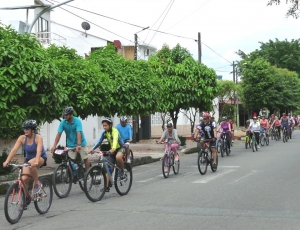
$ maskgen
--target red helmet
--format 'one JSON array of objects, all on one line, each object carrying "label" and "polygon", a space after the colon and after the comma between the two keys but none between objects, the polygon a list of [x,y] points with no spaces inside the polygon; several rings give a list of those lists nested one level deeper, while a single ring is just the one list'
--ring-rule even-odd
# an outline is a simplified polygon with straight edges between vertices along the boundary
[{"label": "red helmet", "polygon": [[205,113],[204,112],[203,117],[205,117],[209,118],[210,116],[210,114],[209,113]]}]

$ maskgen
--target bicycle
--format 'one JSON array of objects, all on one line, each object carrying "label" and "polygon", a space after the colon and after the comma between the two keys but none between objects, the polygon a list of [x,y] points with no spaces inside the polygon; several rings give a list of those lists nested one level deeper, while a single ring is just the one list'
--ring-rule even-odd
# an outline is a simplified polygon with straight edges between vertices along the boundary
[{"label": "bicycle", "polygon": [[258,151],[258,143],[257,143],[255,135],[253,131],[252,132],[252,137],[250,141],[250,142],[253,152],[255,152],[255,150]]},{"label": "bicycle", "polygon": [[164,143],[165,145],[165,149],[164,156],[162,160],[162,171],[164,178],[168,178],[169,176],[171,166],[175,175],[179,173],[180,164],[179,153],[177,153],[178,159],[179,160],[175,160],[175,156],[174,152],[169,150],[170,149],[173,142],[167,141],[167,139]]},{"label": "bicycle", "polygon": [[266,132],[267,132],[265,128],[264,131],[260,133],[259,139],[260,137],[260,142],[261,146],[264,146],[264,144],[269,145],[269,138],[267,136]]},{"label": "bicycle", "polygon": [[[9,223],[14,224],[18,222],[22,216],[24,210],[27,210],[28,205],[33,201],[36,210],[39,214],[43,214],[47,213],[51,206],[52,202],[53,194],[51,181],[44,177],[39,179],[42,185],[41,189],[37,193],[33,193],[33,190],[30,191],[25,184],[21,177],[24,176],[32,177],[31,175],[22,173],[22,167],[31,167],[31,165],[27,163],[23,164],[8,164],[14,167],[19,168],[18,179],[11,185],[7,191],[5,198],[4,205],[5,217]],[[11,208],[13,210],[8,210]]]},{"label": "bicycle", "polygon": [[276,131],[274,127],[271,127],[271,129],[269,131],[271,139],[272,140],[274,140],[275,139],[276,141]]},{"label": "bicycle", "polygon": [[83,179],[86,171],[84,167],[82,162],[79,162],[69,157],[68,152],[68,151],[72,151],[75,152],[76,148],[65,148],[64,150],[56,149],[54,153],[62,156],[62,164],[58,165],[54,172],[52,176],[53,186],[55,194],[60,198],[66,198],[69,194],[71,190],[72,184],[72,183],[76,184],[78,181],[80,187],[83,192],[84,190]]},{"label": "bicycle", "polygon": [[[224,157],[224,152],[226,152],[226,154],[228,157],[230,153],[229,148],[227,141],[226,132],[222,132],[221,135],[221,146],[220,150],[221,152],[221,156]],[[232,141],[230,140],[229,140],[230,142]]]},{"label": "bicycle", "polygon": [[99,153],[100,156],[97,165],[91,167],[87,172],[84,177],[84,191],[87,197],[90,201],[95,202],[100,201],[103,197],[106,191],[107,184],[107,180],[106,173],[107,173],[109,180],[109,187],[115,186],[117,193],[122,196],[128,194],[131,188],[132,184],[132,170],[130,164],[124,161],[124,175],[122,179],[119,175],[119,171],[121,170],[116,163],[114,164],[104,157],[109,156],[110,152],[108,151],[102,151],[98,152],[94,151],[93,153]]},{"label": "bicycle", "polygon": [[[201,175],[205,175],[207,171],[208,164],[210,164],[212,172],[218,171],[217,170],[217,166],[215,169],[213,166],[213,157],[212,152],[210,147],[210,143],[211,139],[206,139],[208,140],[202,140],[199,142],[204,142],[204,145],[202,149],[200,154],[198,154],[198,169]],[[218,156],[216,153],[216,164],[218,167]]]},{"label": "bicycle", "polygon": [[284,144],[286,142],[288,142],[288,138],[287,131],[285,127],[283,127],[283,129],[282,134],[283,132],[282,136]]},{"label": "bicycle", "polygon": [[[221,148],[222,144],[220,132],[219,134],[218,132],[216,145],[217,147],[217,152],[220,153],[221,153]],[[199,152],[200,154],[201,149],[201,147]],[[201,146],[199,142],[198,142],[200,146]]]},{"label": "bicycle", "polygon": [[250,134],[248,130],[246,133],[245,140],[245,146],[246,150],[248,147],[251,148],[250,138]]}]

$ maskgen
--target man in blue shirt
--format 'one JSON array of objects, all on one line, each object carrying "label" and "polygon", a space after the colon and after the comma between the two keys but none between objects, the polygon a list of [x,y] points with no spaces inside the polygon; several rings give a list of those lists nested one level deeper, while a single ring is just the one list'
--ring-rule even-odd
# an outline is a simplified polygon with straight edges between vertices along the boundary
[{"label": "man in blue shirt", "polygon": [[84,160],[86,170],[88,170],[90,163],[88,159],[88,153],[87,142],[83,133],[81,120],[73,115],[74,110],[73,107],[69,106],[70,107],[66,107],[63,111],[64,118],[60,123],[53,147],[51,149],[52,154],[54,152],[59,141],[61,137],[62,132],[65,131],[67,139],[67,147],[70,148],[75,148],[76,146],[76,152],[71,152],[70,150],[69,154],[70,158],[75,159],[76,159],[76,155],[78,151],[81,155],[81,159]]},{"label": "man in blue shirt", "polygon": [[119,132],[124,143],[125,143],[124,146],[126,150],[127,162],[127,163],[131,163],[130,155],[129,150],[129,146],[131,141],[132,143],[132,130],[130,125],[128,124],[127,123],[127,118],[126,116],[122,116],[120,119],[120,124],[117,125],[116,128]]}]

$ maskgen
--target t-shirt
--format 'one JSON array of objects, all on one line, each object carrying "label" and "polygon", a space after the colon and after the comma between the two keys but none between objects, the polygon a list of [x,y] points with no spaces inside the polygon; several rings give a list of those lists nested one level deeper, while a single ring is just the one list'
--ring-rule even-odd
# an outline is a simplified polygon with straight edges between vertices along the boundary
[{"label": "t-shirt", "polygon": [[260,125],[257,121],[256,123],[252,122],[250,125],[251,127],[251,131],[256,132],[260,132]]},{"label": "t-shirt", "polygon": [[208,123],[204,123],[204,122],[201,123],[199,128],[204,132],[204,135],[205,139],[210,139],[214,138],[214,130],[215,128],[211,122],[209,121]]},{"label": "t-shirt", "polygon": [[[82,147],[85,147],[87,144],[82,128],[82,124],[80,119],[76,117],[73,116],[73,120],[70,124],[67,120],[64,119],[61,121],[58,129],[58,133],[63,133],[61,132],[65,131],[67,139],[67,146],[71,148],[73,148],[77,146],[79,144],[81,144]],[[78,143],[77,138],[77,132],[81,132],[81,143]]]},{"label": "t-shirt", "polygon": [[223,132],[227,132],[229,130],[229,126],[230,126],[232,125],[228,122],[221,122],[220,125],[223,131]]},{"label": "t-shirt", "polygon": [[127,124],[124,126],[123,126],[120,124],[119,123],[116,127],[116,128],[119,132],[123,141],[126,140],[132,140],[132,130],[130,125],[128,124]]},{"label": "t-shirt", "polygon": [[281,120],[281,125],[284,125],[282,126],[287,125],[289,124],[289,118],[287,117],[285,118],[281,117],[280,122]]},{"label": "t-shirt", "polygon": [[261,127],[262,127],[266,129],[268,125],[268,123],[267,119],[262,120],[264,119],[262,119],[260,122]]},{"label": "t-shirt", "polygon": [[165,130],[162,135],[161,138],[161,139],[168,140],[169,143],[169,141],[172,142],[175,140],[176,140],[178,144],[181,144],[181,142],[179,138],[178,139],[178,134],[176,129],[172,129],[172,136],[170,136],[168,130]]}]

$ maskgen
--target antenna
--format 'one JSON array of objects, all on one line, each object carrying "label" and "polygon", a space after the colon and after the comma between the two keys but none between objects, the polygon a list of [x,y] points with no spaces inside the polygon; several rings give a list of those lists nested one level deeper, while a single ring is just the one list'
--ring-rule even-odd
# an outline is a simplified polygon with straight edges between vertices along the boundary
[{"label": "antenna", "polygon": [[90,29],[90,24],[87,22],[82,22],[81,27],[82,25],[82,27],[85,31],[85,35],[87,38],[87,34],[86,31]]}]

